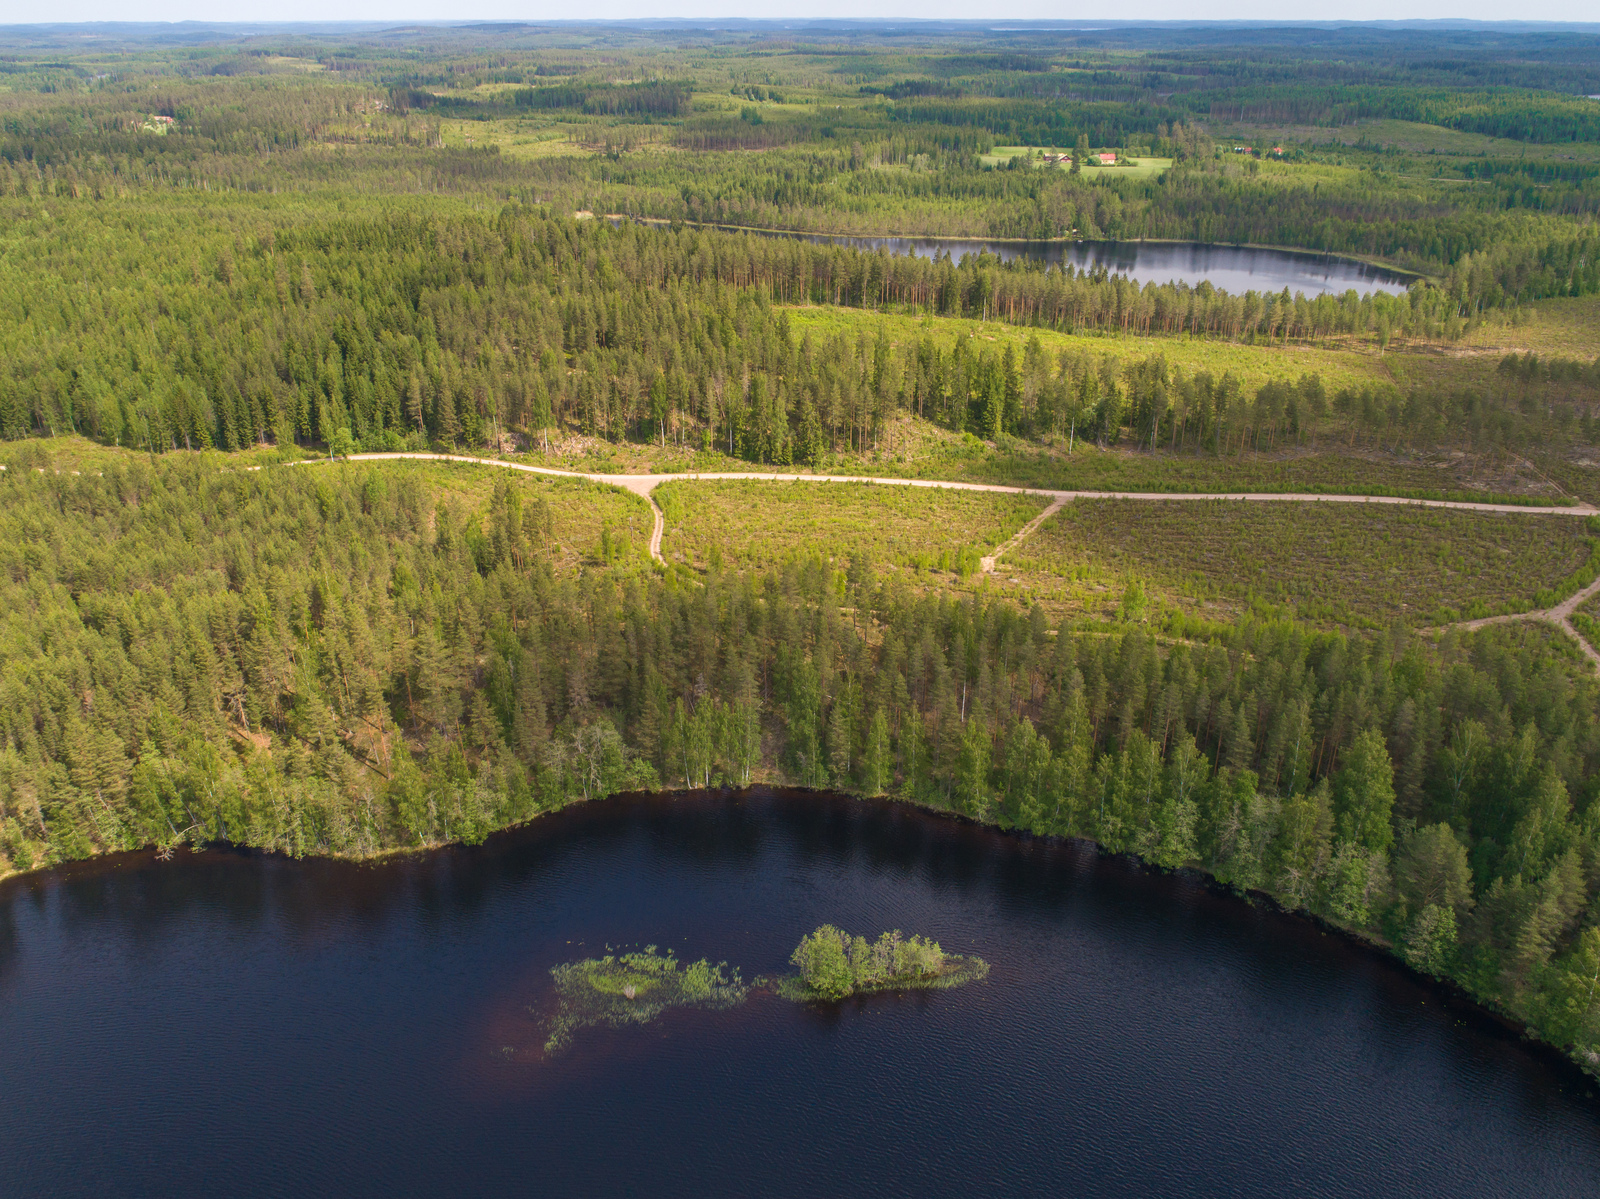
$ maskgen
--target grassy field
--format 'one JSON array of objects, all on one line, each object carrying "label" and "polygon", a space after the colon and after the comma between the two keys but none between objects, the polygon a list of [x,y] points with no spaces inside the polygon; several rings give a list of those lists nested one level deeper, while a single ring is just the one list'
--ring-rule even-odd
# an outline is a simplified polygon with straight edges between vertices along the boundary
[{"label": "grassy field", "polygon": [[1421,626],[1550,606],[1592,577],[1597,566],[1595,531],[1579,519],[1399,508],[1233,502],[1157,503],[1093,499],[1070,504],[997,565],[997,580],[1054,606],[1105,615],[1100,609],[1118,601],[1131,583],[1181,606],[1225,618],[1255,604],[1320,625],[1382,628],[1396,623]]},{"label": "grassy field", "polygon": [[[1046,446],[1005,438],[994,444],[904,414],[885,423],[877,452],[826,454],[815,468],[769,465],[686,447],[607,442],[593,437],[568,436],[552,444],[550,453],[516,454],[516,460],[560,469],[603,474],[724,472],[841,474],[992,483],[1055,490],[1191,492],[1256,491],[1386,495],[1545,504],[1562,502],[1561,490],[1529,463],[1513,455],[1497,460],[1483,455],[1378,453],[1345,450],[1341,439],[1324,437],[1314,445],[1272,454],[1215,457],[1207,453],[1139,450],[1125,445],[1105,449],[1065,438]],[[1572,482],[1582,468],[1562,466],[1559,481],[1577,496],[1587,494]],[[1557,464],[1540,461],[1554,475]]]},{"label": "grassy field", "polygon": [[1019,446],[1014,453],[973,456],[961,473],[945,472],[952,477],[1062,490],[1185,492],[1305,492],[1315,494],[1399,495],[1412,498],[1455,499],[1482,502],[1505,500],[1543,504],[1563,502],[1557,487],[1520,460],[1508,459],[1502,464],[1476,456],[1369,454],[1345,453],[1335,444],[1324,444],[1321,450],[1222,457],[1191,453],[1144,452],[1126,448],[1104,450],[1079,444],[1070,455],[1063,444],[1036,451]]},{"label": "grassy field", "polygon": [[1565,159],[1588,162],[1600,161],[1600,145],[1589,143],[1561,143],[1544,145],[1494,137],[1422,123],[1388,119],[1362,120],[1336,129],[1323,126],[1284,126],[1217,124],[1213,132],[1227,140],[1242,140],[1251,144],[1274,144],[1285,141],[1325,144],[1333,140],[1352,146],[1363,142],[1392,147],[1410,153],[1478,157]]},{"label": "grassy field", "polygon": [[1035,335],[1050,354],[1071,351],[1124,359],[1165,355],[1169,364],[1189,372],[1208,371],[1219,377],[1232,371],[1251,390],[1275,379],[1295,380],[1307,373],[1319,373],[1329,391],[1391,380],[1386,361],[1394,356],[1366,350],[1334,350],[1301,345],[1255,345],[1182,337],[1143,337],[1090,334],[1068,334],[968,319],[924,317],[847,308],[799,306],[788,309],[797,335],[810,331],[816,336],[876,337],[882,328],[894,345],[914,343],[927,336],[947,349],[961,333],[973,338],[977,346],[1000,349],[1013,344],[1019,357],[1028,339]]},{"label": "grassy field", "polygon": [[505,156],[522,159],[580,156],[592,156],[592,150],[574,142],[569,135],[573,127],[535,121],[496,120],[492,121],[444,121],[440,127],[441,142],[447,147],[494,146]]},{"label": "grassy field", "polygon": [[627,124],[613,121],[585,123],[536,118],[501,119],[492,120],[442,121],[440,127],[440,139],[448,147],[497,147],[502,155],[516,159],[541,159],[563,157],[591,158],[604,149],[606,139],[633,152],[675,153],[669,139],[671,130],[662,126]]},{"label": "grassy field", "polygon": [[[1152,179],[1158,177],[1170,168],[1173,162],[1172,158],[1150,157],[1129,158],[1126,166],[1084,168],[1091,178],[1116,179]],[[1067,165],[1063,164],[1057,169],[1070,169]]]},{"label": "grassy field", "polygon": [[[1089,178],[1115,179],[1146,179],[1158,177],[1172,166],[1173,159],[1148,156],[1127,159],[1129,165],[1113,167],[1091,166],[1083,169]],[[991,153],[979,157],[986,166],[1003,166],[1015,157],[1026,156],[1036,149],[1054,153],[1070,152],[1072,147],[995,146]],[[1068,159],[1051,165],[1054,169],[1069,170],[1072,162]],[[1041,162],[1035,164],[1038,168],[1046,165]]]},{"label": "grassy field", "polygon": [[978,567],[978,559],[1011,536],[1044,508],[1044,501],[1036,497],[858,484],[689,481],[664,484],[655,493],[667,520],[662,557],[703,569],[717,562],[762,570],[794,556],[818,554],[839,561],[852,554],[868,553],[876,564],[970,576]]},{"label": "grassy field", "polygon": [[1490,319],[1476,328],[1462,341],[1465,347],[1502,352],[1517,350],[1591,361],[1600,353],[1600,296],[1548,299],[1524,306],[1516,323]]},{"label": "grassy field", "polygon": [[[1237,491],[1340,493],[1540,503],[1561,502],[1560,489],[1527,463],[1511,455],[1502,460],[1470,455],[1348,452],[1337,439],[1324,438],[1315,446],[1272,454],[1216,457],[1203,453],[1151,452],[1123,446],[1104,449],[1065,439],[1044,447],[1007,438],[995,445],[903,414],[885,424],[878,452],[826,454],[813,473],[983,482],[1057,490],[1196,492]],[[807,473],[807,468],[767,465],[686,447],[607,442],[598,438],[570,435],[552,443],[551,451],[516,455],[516,460],[561,469],[600,474],[724,472]],[[1585,496],[1573,472],[1587,468],[1561,466],[1560,482],[1576,495]],[[1557,464],[1541,463],[1553,475]]]}]

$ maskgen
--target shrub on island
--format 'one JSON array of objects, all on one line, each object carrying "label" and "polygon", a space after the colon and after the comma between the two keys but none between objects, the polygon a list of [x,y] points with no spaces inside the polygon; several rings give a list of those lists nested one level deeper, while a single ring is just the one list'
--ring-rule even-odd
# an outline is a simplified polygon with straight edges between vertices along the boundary
[{"label": "shrub on island", "polygon": [[894,989],[953,986],[987,974],[988,965],[978,958],[947,954],[936,941],[916,935],[906,937],[898,930],[884,933],[874,942],[825,924],[803,938],[789,959],[801,972],[784,990],[799,998],[838,1000],[854,995]]}]

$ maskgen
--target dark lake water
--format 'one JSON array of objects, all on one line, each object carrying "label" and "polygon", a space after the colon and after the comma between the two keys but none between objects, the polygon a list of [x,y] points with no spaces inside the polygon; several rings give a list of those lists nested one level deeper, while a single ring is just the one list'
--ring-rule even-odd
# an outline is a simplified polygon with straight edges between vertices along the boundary
[{"label": "dark lake water", "polygon": [[[1020,839],[892,806],[819,796],[742,797],[620,798],[570,810],[480,846],[368,867],[210,851],[161,863],[137,854],[0,886],[0,1193],[8,1195],[1169,1195],[1592,1195],[1600,1169],[1600,1108],[1583,1079],[1374,955],[1305,923],[1075,845]],[[746,977],[780,970],[797,938],[825,920],[866,933],[899,926],[988,959],[991,976],[962,990],[879,997],[818,1010],[759,994],[732,1011],[671,1010],[650,1027],[582,1031],[566,1054],[544,1060],[535,1008],[547,996],[550,966],[619,945],[650,943],[739,965]]]}]

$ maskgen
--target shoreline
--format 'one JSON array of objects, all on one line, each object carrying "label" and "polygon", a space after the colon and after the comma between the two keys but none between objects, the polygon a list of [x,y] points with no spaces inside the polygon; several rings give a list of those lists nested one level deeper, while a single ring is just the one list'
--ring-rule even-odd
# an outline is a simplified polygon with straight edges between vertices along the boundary
[{"label": "shoreline", "polygon": [[691,228],[776,237],[869,240],[887,240],[968,243],[1014,247],[1067,247],[1075,245],[1165,245],[1265,251],[1315,259],[1355,263],[1404,277],[1393,281],[1436,282],[1438,277],[1374,257],[1290,246],[1242,242],[1210,242],[1179,238],[1085,238],[1069,237],[1042,239],[919,233],[837,233],[732,224],[676,218],[645,217],[628,214],[605,214],[601,219],[616,222],[628,222],[654,227],[669,227],[676,224]]},{"label": "shoreline", "polygon": [[[546,818],[595,803],[617,800],[670,802],[692,798],[738,801],[755,797],[796,798],[837,795],[854,803],[913,809],[928,816],[953,821],[1009,837],[1090,847],[1101,858],[1119,859],[1149,874],[1179,874],[1198,880],[1210,893],[1271,910],[1274,915],[1308,923],[1411,978],[1453,1009],[1478,1020],[1498,1036],[1515,1040],[1550,1064],[1571,1072],[1589,1088],[1600,1078],[1600,1056],[1591,1061],[1544,1038],[1522,1017],[1470,992],[1455,979],[1429,974],[1411,965],[1380,936],[1343,925],[1306,908],[1290,908],[1270,892],[1234,886],[1199,866],[1184,865],[1168,870],[1133,853],[1110,851],[1094,839],[1066,834],[1044,834],[1006,827],[916,800],[837,789],[817,789],[775,782],[745,786],[615,792],[592,800],[578,800],[492,831],[484,843],[535,825]],[[297,858],[283,852],[226,841],[187,844],[189,854],[212,853],[276,859],[284,863],[345,864],[354,867],[371,866],[438,853],[473,848],[460,840],[425,845],[389,847],[364,854],[313,852]],[[11,888],[74,879],[156,861],[154,845],[118,850],[0,875],[0,901]]]}]

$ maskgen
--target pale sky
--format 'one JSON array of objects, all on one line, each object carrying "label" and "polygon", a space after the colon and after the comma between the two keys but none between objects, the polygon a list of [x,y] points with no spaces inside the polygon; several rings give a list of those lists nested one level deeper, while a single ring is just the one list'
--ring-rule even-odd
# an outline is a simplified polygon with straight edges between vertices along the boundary
[{"label": "pale sky", "polygon": [[[1037,0],[1008,0],[975,10],[970,0],[819,0],[803,4],[720,0],[678,0],[672,3],[650,3],[637,0],[591,0],[580,5],[519,0],[230,0],[83,0],[0,0],[0,24],[93,21],[302,21],[529,20],[661,17],[838,18],[981,18],[998,26],[1026,19],[1081,20],[1087,25],[1110,16],[1105,2],[1054,4]],[[1114,16],[1123,20],[1363,20],[1454,19],[1586,22],[1600,21],[1596,0],[1533,0],[1512,6],[1488,0],[1315,0],[1287,6],[1279,0],[1130,0],[1115,6]]]}]

